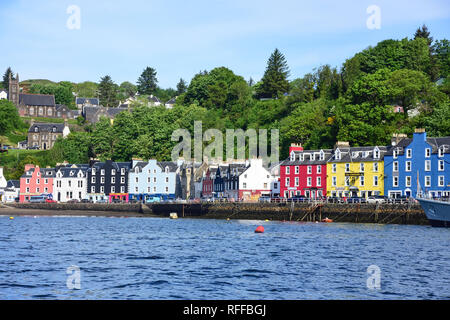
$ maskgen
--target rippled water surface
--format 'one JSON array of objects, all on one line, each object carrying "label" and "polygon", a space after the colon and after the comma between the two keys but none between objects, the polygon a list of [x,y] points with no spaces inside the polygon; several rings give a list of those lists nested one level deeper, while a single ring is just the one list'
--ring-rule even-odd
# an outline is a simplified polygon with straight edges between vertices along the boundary
[{"label": "rippled water surface", "polygon": [[[151,218],[57,217],[17,217],[13,220],[0,216],[0,299],[450,299],[450,230],[423,226],[351,224],[327,224],[276,222],[179,219],[175,220]],[[367,267],[376,264],[381,270],[381,289],[367,289]],[[69,266],[79,266],[81,290],[71,290],[66,286]],[[261,224],[265,227],[265,234],[255,234],[254,229]]]}]

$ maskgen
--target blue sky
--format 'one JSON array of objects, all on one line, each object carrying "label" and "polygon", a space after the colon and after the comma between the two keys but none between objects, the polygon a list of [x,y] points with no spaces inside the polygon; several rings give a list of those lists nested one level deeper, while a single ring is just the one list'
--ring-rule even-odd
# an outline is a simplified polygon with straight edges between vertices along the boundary
[{"label": "blue sky", "polygon": [[[279,48],[286,58],[291,69],[291,80],[302,76],[323,64],[340,67],[345,60],[359,51],[384,39],[411,38],[418,27],[425,23],[435,39],[449,38],[450,22],[450,2],[446,0],[377,1],[373,0],[310,1],[222,0],[159,1],[129,0],[125,1],[83,0],[0,0],[0,42],[2,46],[0,61],[0,73],[10,65],[15,72],[19,72],[21,80],[43,78],[55,81],[97,81],[108,73],[118,85],[124,81],[135,82],[146,66],[155,67],[161,88],[175,87],[180,77],[188,81],[199,71],[225,66],[247,79],[259,80],[263,74],[268,58],[275,48]],[[81,11],[81,29],[72,31],[65,25],[70,16],[66,11],[70,5],[77,5]],[[381,29],[367,29],[366,22],[370,15],[366,11],[370,5],[377,5],[381,10]]]}]

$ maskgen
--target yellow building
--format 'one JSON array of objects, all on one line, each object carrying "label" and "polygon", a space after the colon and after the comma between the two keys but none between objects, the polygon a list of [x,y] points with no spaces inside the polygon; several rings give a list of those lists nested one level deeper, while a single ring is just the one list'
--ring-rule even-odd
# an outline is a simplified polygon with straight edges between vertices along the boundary
[{"label": "yellow building", "polygon": [[384,155],[388,149],[384,146],[366,147],[349,147],[348,142],[338,142],[331,158],[327,163],[327,196],[342,197],[346,197],[357,196],[366,198],[370,196],[380,195],[384,195]]}]

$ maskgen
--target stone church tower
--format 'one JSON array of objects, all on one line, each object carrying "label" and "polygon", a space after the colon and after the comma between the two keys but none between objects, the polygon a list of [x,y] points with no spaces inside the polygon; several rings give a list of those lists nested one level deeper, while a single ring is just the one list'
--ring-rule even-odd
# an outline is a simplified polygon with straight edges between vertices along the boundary
[{"label": "stone church tower", "polygon": [[10,73],[9,78],[9,84],[8,99],[16,105],[14,106],[18,106],[19,104],[19,96],[20,92],[19,85],[19,74],[17,74],[15,79],[12,78]]}]

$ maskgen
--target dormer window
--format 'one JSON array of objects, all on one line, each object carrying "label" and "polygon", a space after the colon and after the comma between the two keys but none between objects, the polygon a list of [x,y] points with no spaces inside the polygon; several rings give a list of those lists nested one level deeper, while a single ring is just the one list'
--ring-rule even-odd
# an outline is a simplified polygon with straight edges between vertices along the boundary
[{"label": "dormer window", "polygon": [[136,166],[135,171],[136,174],[139,173],[139,168],[137,167]]},{"label": "dormer window", "polygon": [[444,155],[444,146],[441,146],[438,150],[438,157],[443,157]]},{"label": "dormer window", "polygon": [[121,168],[121,175],[125,175],[125,168]]},{"label": "dormer window", "polygon": [[169,173],[169,167],[165,167],[165,173]]},{"label": "dormer window", "polygon": [[114,169],[111,170],[111,175],[116,175],[116,170]]},{"label": "dormer window", "polygon": [[321,149],[319,157],[320,161],[324,161],[325,157],[325,155],[323,151]]},{"label": "dormer window", "polygon": [[70,176],[73,176],[74,175],[74,171],[71,171],[70,174]]},{"label": "dormer window", "polygon": [[399,153],[399,149],[397,148],[396,147],[393,151],[393,158],[396,159],[397,158]]},{"label": "dormer window", "polygon": [[92,168],[92,175],[95,175],[96,173],[96,169],[94,168]]},{"label": "dormer window", "polygon": [[315,161],[315,153],[312,153],[311,158],[310,156],[311,161]]},{"label": "dormer window", "polygon": [[379,159],[380,157],[380,152],[378,148],[375,148],[373,152],[374,158],[375,159]]},{"label": "dormer window", "polygon": [[302,152],[299,157],[300,161],[304,161],[304,155]]},{"label": "dormer window", "polygon": [[358,156],[358,152],[352,152],[352,158],[357,158]]},{"label": "dormer window", "polygon": [[103,169],[101,169],[101,175],[105,175],[105,170]]},{"label": "dormer window", "polygon": [[291,152],[290,159],[291,161],[295,161],[295,153],[293,152]]},{"label": "dormer window", "polygon": [[336,150],[335,157],[336,160],[341,160],[341,152],[338,150]]},{"label": "dormer window", "polygon": [[36,132],[38,132],[38,127],[35,127],[34,130]]},{"label": "dormer window", "polygon": [[55,134],[56,131],[56,127],[53,127],[52,129]]}]

